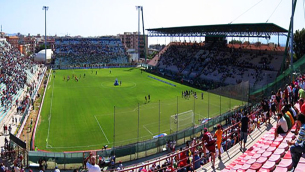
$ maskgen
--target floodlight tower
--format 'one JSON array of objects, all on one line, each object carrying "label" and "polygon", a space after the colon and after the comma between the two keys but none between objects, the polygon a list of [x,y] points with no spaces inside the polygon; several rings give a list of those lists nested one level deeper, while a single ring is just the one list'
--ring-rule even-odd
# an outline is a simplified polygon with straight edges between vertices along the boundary
[{"label": "floodlight tower", "polygon": [[[294,40],[293,35],[294,37],[293,32],[293,24],[294,16],[295,6],[296,0],[292,0],[292,9],[291,20],[291,24],[290,22],[291,26],[291,28],[290,32],[291,30],[290,37],[290,50],[291,62],[291,66],[290,66],[293,74],[294,69],[293,68],[293,38]],[[290,78],[293,79],[293,77]]]},{"label": "floodlight tower", "polygon": [[47,11],[49,7],[47,6],[43,6],[43,9],[41,10],[45,10],[45,64],[47,60],[47,52],[46,48],[47,48],[46,44],[47,40],[46,31],[46,11]]},{"label": "floodlight tower", "polygon": [[138,61],[140,58],[140,44],[139,46],[140,42],[140,14],[142,6],[136,6],[136,8],[138,11]]}]

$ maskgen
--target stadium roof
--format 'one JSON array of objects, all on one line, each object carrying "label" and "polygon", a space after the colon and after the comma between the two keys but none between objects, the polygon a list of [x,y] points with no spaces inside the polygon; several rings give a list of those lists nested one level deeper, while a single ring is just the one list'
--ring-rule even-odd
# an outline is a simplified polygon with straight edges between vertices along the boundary
[{"label": "stadium roof", "polygon": [[230,24],[208,25],[186,26],[177,27],[159,28],[150,29],[146,29],[149,33],[148,35],[151,37],[195,37],[214,36],[218,36],[220,35],[228,37],[270,37],[270,35],[281,35],[289,31],[273,23],[242,23],[240,24]]}]

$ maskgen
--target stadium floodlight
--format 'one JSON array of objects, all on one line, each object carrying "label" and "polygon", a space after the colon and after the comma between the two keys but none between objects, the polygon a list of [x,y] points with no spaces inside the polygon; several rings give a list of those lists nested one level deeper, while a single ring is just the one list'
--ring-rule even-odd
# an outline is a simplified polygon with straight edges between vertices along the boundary
[{"label": "stadium floodlight", "polygon": [[136,6],[136,10],[138,10],[138,61],[140,58],[140,44],[139,46],[140,42],[140,14],[142,6]]},{"label": "stadium floodlight", "polygon": [[46,64],[47,56],[47,52],[46,47],[47,49],[46,45],[46,40],[47,42],[46,38],[47,40],[46,33],[46,11],[50,8],[47,6],[43,6],[42,10],[45,10],[45,62]]}]

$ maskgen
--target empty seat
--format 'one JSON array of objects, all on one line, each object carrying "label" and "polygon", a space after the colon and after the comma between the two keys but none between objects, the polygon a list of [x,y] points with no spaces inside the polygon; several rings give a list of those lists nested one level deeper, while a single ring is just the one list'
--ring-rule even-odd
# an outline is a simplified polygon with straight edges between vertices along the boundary
[{"label": "empty seat", "polygon": [[285,149],[287,151],[289,147],[287,143],[283,143],[283,141],[278,147],[278,148]]},{"label": "empty seat", "polygon": [[282,137],[278,137],[273,141],[278,142],[282,142],[284,138]]},{"label": "empty seat", "polygon": [[263,164],[267,161],[267,157],[261,157],[257,159],[256,162],[259,163]]},{"label": "empty seat", "polygon": [[291,154],[289,149],[285,155],[284,155],[283,159],[291,159],[291,157],[292,159]]},{"label": "empty seat", "polygon": [[272,143],[272,141],[267,141],[263,144],[267,145],[271,145]]},{"label": "empty seat", "polygon": [[275,170],[273,171],[278,172],[287,172],[289,170],[287,168],[283,167],[276,166]]},{"label": "empty seat", "polygon": [[272,152],[264,152],[261,156],[269,158],[272,154]]},{"label": "empty seat", "polygon": [[261,171],[263,169],[269,171],[273,171],[275,168],[275,162],[271,161],[268,161],[261,167]]},{"label": "empty seat", "polygon": [[280,144],[280,142],[276,141],[275,141],[269,146],[272,147],[278,147]]},{"label": "empty seat", "polygon": [[234,170],[238,170],[243,166],[239,164],[238,164],[236,165],[232,168],[230,168]]},{"label": "empty seat", "polygon": [[271,155],[268,160],[268,161],[272,161],[276,163],[276,164],[280,162],[281,158],[281,156],[279,155],[273,155],[275,154]]},{"label": "empty seat", "polygon": [[251,165],[249,164],[244,164],[240,169],[245,171],[251,167]]},{"label": "empty seat", "polygon": [[246,164],[250,164],[251,165],[256,162],[256,159],[249,159],[246,163]]},{"label": "empty seat", "polygon": [[265,150],[269,148],[269,145],[264,145],[260,147],[262,148],[260,149],[264,149]]},{"label": "empty seat", "polygon": [[250,169],[258,171],[256,170],[259,170],[261,168],[262,164],[260,163],[254,162],[256,163],[253,163],[250,167]]},{"label": "empty seat", "polygon": [[279,148],[275,150],[273,154],[280,155],[282,156],[280,157],[284,156],[285,152],[285,149],[281,149]]},{"label": "empty seat", "polygon": [[245,157],[244,156],[244,160],[248,160],[252,159],[252,156],[248,155]]},{"label": "empty seat", "polygon": [[258,154],[262,154],[267,151],[265,149],[261,149],[256,152]]},{"label": "empty seat", "polygon": [[245,172],[256,172],[256,170],[249,169]]},{"label": "empty seat", "polygon": [[274,152],[276,149],[276,147],[269,147],[266,151],[270,152]]},{"label": "empty seat", "polygon": [[276,166],[287,168],[289,170],[293,169],[292,168],[292,159],[282,159],[278,165]]},{"label": "empty seat", "polygon": [[240,160],[237,164],[242,165],[246,163],[248,161],[244,159]]},{"label": "empty seat", "polygon": [[256,152],[254,151],[249,152],[247,154],[248,156],[252,156],[256,154]]},{"label": "empty seat", "polygon": [[297,167],[294,169],[294,172],[304,172],[305,170],[305,163],[298,163]]},{"label": "empty seat", "polygon": [[259,159],[257,158],[261,157],[262,154],[256,154],[252,156],[252,159]]}]

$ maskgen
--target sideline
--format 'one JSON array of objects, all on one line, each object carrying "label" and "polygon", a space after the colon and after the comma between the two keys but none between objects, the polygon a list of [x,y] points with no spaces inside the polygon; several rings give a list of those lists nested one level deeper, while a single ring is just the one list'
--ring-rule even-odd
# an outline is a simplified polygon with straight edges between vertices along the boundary
[{"label": "sideline", "polygon": [[163,80],[153,77],[149,75],[147,76],[153,79],[157,80],[170,85],[176,87],[176,85]]}]

